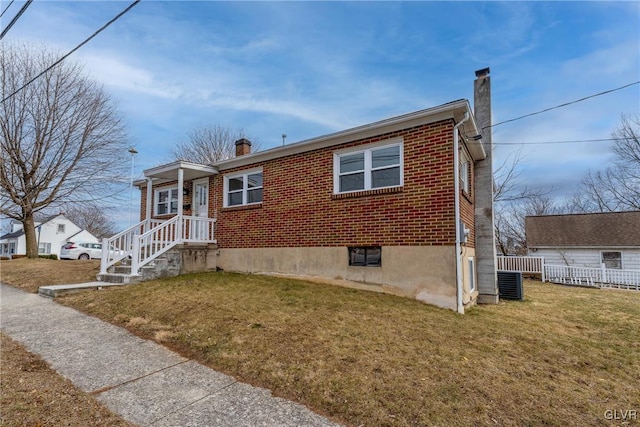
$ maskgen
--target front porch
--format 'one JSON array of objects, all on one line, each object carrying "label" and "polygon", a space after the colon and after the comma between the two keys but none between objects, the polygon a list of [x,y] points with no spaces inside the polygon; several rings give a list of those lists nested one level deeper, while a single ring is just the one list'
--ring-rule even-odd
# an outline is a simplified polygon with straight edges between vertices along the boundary
[{"label": "front porch", "polygon": [[[200,265],[200,269],[215,269],[215,262],[207,255],[212,249],[216,249],[215,228],[216,218],[209,218],[209,177],[218,173],[214,167],[180,161],[144,171],[145,179],[135,183],[142,189],[146,188],[145,219],[112,237],[103,239],[101,265],[98,279],[127,283],[140,280],[144,269],[156,268],[162,256],[165,260],[165,265],[173,263],[166,260],[168,251],[176,250],[205,251],[193,258],[201,261],[193,261],[190,257],[173,256],[174,263],[179,262],[179,267],[166,265],[164,276],[181,274],[185,269],[181,264],[187,264],[186,270],[192,271],[194,263]],[[192,193],[191,204],[185,204],[185,197]],[[158,186],[162,184],[163,191],[158,190]]]}]

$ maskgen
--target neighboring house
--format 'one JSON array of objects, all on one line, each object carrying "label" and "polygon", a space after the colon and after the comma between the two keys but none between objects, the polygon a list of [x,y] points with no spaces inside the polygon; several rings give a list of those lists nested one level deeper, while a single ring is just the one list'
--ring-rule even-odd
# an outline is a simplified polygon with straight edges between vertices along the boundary
[{"label": "neighboring house", "polygon": [[[68,219],[63,214],[59,214],[35,223],[38,248],[38,253],[42,255],[47,255],[54,254],[59,256],[61,247],[67,242],[71,241],[80,242],[99,242],[99,240],[89,232],[80,228]],[[0,237],[0,256],[5,257],[9,257],[13,255],[26,255],[26,240],[22,224],[18,222],[11,223],[12,231]]]},{"label": "neighboring house", "polygon": [[606,268],[617,269],[633,269],[640,270],[640,211],[559,215],[537,216],[529,216],[525,218],[526,238],[529,255],[544,257],[546,265],[561,265],[599,268],[603,263]]},{"label": "neighboring house", "polygon": [[[477,302],[478,294],[475,266],[475,164],[486,156],[468,100],[459,100],[450,103],[312,139],[250,154],[251,143],[244,138],[236,142],[237,157],[208,165],[179,161],[143,171],[146,179],[135,183],[142,191],[142,223],[109,240],[109,246],[122,247],[119,242],[140,239],[139,247],[151,247],[150,233],[139,233],[155,226],[162,220],[179,219],[164,231],[160,244],[185,229],[190,242],[197,242],[197,235],[207,236],[207,219],[215,218],[216,266],[229,271],[276,274],[318,278],[334,283],[402,295],[442,307],[461,311]],[[134,256],[135,269],[144,263],[143,257]]]}]

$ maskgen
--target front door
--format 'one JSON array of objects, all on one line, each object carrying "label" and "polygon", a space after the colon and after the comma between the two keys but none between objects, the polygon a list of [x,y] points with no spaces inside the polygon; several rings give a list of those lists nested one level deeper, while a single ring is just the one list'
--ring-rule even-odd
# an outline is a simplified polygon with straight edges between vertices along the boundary
[{"label": "front door", "polygon": [[[209,181],[208,178],[194,182],[194,195],[192,203],[193,203],[193,216],[200,218],[208,218]],[[197,239],[207,238],[208,233],[207,231],[208,223],[204,221],[196,221],[194,223],[194,237]]]}]

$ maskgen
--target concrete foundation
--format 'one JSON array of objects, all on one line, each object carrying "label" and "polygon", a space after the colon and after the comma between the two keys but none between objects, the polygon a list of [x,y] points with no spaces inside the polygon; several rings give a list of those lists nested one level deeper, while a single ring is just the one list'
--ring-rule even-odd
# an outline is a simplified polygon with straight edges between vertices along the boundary
[{"label": "concrete foundation", "polygon": [[[413,298],[440,307],[456,310],[455,248],[450,246],[382,246],[382,267],[348,266],[348,247],[298,247],[276,248],[242,248],[220,249],[217,264],[222,270],[250,273],[294,276],[338,285],[394,294]],[[467,285],[464,300],[468,306],[475,302],[475,294],[469,294]]]}]

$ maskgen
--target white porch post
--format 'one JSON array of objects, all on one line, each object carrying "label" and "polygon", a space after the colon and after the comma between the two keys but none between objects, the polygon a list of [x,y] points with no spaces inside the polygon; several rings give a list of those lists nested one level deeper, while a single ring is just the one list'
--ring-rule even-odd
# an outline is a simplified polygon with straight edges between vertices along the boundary
[{"label": "white porch post", "polygon": [[147,180],[146,204],[145,215],[145,219],[148,225],[151,218],[152,206],[152,187],[153,182],[152,178],[148,177]]},{"label": "white porch post", "polygon": [[184,197],[183,193],[184,183],[184,172],[183,168],[178,168],[178,210],[177,214],[179,218],[178,217],[178,222],[177,226],[178,228],[177,232],[180,234],[176,237],[178,241],[182,241],[185,237],[185,232],[182,219],[183,211],[183,201]]}]

